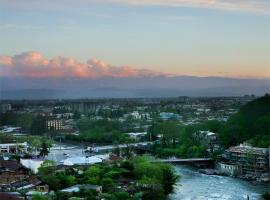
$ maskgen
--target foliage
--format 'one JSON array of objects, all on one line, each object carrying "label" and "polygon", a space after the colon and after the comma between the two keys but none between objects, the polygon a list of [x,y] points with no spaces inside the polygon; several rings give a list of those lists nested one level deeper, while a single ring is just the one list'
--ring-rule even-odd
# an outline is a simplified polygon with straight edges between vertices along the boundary
[{"label": "foliage", "polygon": [[43,140],[41,144],[40,155],[40,156],[44,157],[48,155],[49,153],[49,149],[52,145],[50,142],[50,140]]},{"label": "foliage", "polygon": [[262,194],[262,198],[265,200],[270,200],[270,192],[264,192],[266,193]]},{"label": "foliage", "polygon": [[123,132],[122,127],[120,122],[115,120],[94,120],[87,118],[83,118],[78,121],[78,127],[80,131],[80,135],[78,136],[69,136],[68,135],[69,139],[81,141],[81,140],[89,142],[98,143],[120,143],[118,142],[124,138],[122,137],[126,137],[124,133]]},{"label": "foliage", "polygon": [[46,122],[46,118],[40,115],[36,117],[35,117],[31,125],[31,134],[36,135],[41,135],[45,133],[46,133],[47,129]]},{"label": "foliage", "polygon": [[25,130],[31,129],[30,128],[32,124],[34,119],[34,116],[28,113],[19,114],[15,113],[11,113],[7,112],[9,113],[4,113],[0,115],[0,124],[1,126],[6,125],[10,125],[22,127]]},{"label": "foliage", "polygon": [[[83,170],[83,173],[77,173],[76,170],[68,169],[61,171],[57,171],[55,163],[51,161],[45,161],[39,169],[38,174],[40,178],[44,183],[49,185],[52,190],[56,191],[56,199],[68,199],[71,197],[84,197],[87,199],[96,199],[98,193],[94,190],[88,190],[81,188],[79,192],[68,194],[63,193],[58,191],[64,188],[77,184],[85,184],[102,185],[103,194],[102,197],[107,200],[117,200],[121,199],[126,200],[138,200],[140,196],[143,199],[165,199],[166,195],[172,192],[175,184],[179,177],[175,175],[175,173],[171,165],[152,161],[149,157],[134,157],[133,158],[113,164],[106,163],[92,165]],[[122,187],[117,187],[122,179],[127,180],[126,185],[129,190],[122,189]],[[137,195],[130,195],[135,193]]]},{"label": "foliage", "polygon": [[49,200],[49,198],[43,195],[35,194],[34,196],[33,194],[32,200]]},{"label": "foliage", "polygon": [[241,108],[240,108],[239,112],[232,116],[228,121],[225,126],[223,131],[221,131],[221,139],[223,143],[226,147],[233,146],[245,141],[250,141],[254,146],[263,147],[268,147],[270,144],[270,98],[269,94],[248,103]]}]

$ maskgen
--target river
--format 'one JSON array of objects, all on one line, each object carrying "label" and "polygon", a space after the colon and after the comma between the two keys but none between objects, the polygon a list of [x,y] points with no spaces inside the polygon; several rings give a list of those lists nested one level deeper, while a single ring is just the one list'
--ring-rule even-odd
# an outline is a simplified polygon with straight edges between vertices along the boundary
[{"label": "river", "polygon": [[175,170],[177,174],[181,176],[181,178],[177,184],[176,188],[174,193],[169,196],[169,200],[246,200],[248,195],[250,200],[256,200],[260,199],[260,195],[265,192],[270,190],[270,186],[254,185],[246,181],[230,177],[211,175],[200,174],[197,170],[189,166],[175,165]]}]

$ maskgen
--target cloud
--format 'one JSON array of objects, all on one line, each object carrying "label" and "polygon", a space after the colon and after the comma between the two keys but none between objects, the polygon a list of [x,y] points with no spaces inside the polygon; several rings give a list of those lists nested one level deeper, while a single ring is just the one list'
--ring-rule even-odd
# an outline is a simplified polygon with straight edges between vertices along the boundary
[{"label": "cloud", "polygon": [[30,30],[28,29],[35,30],[40,30],[44,28],[43,26],[37,25],[24,24],[10,23],[0,23],[0,29],[25,29]]},{"label": "cloud", "polygon": [[[59,1],[51,0],[46,1],[46,5],[39,0],[26,0],[28,1],[16,0],[8,1],[4,0],[0,0],[0,2],[3,8],[8,8],[28,10],[41,11],[55,11],[59,12],[68,10],[69,11],[74,11],[74,8],[84,8],[91,7],[96,4],[100,4],[103,5],[107,3],[109,4],[113,3],[118,4],[134,5],[147,6],[165,6],[184,7],[188,7],[209,8],[222,10],[229,11],[243,11],[253,13],[266,14],[270,14],[270,0],[63,0]],[[112,18],[106,14],[96,15],[102,17],[106,17]]]},{"label": "cloud", "polygon": [[131,5],[141,5],[164,6],[185,7],[189,7],[208,8],[224,10],[231,11],[243,11],[261,13],[266,14],[270,14],[270,4],[269,0],[102,0],[108,2],[115,3]]},{"label": "cloud", "polygon": [[108,64],[101,60],[94,58],[89,60],[85,63],[79,62],[73,58],[68,58],[60,56],[53,57],[52,59],[48,59],[44,57],[41,53],[32,51],[23,53],[13,56],[0,56],[0,76],[5,77],[66,77],[89,78],[112,77],[117,78],[138,77],[145,76],[153,76],[162,75],[161,73],[155,72],[149,70],[143,69],[135,69],[129,66],[115,66]]}]

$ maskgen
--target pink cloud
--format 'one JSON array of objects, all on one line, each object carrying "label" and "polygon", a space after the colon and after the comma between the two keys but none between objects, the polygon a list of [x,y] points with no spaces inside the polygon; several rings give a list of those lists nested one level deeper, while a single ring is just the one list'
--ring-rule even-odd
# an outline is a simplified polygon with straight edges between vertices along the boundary
[{"label": "pink cloud", "polygon": [[24,77],[74,77],[89,78],[112,77],[118,78],[131,77],[150,76],[161,75],[161,73],[154,72],[149,70],[141,69],[135,69],[129,66],[115,66],[108,64],[103,61],[94,58],[89,60],[85,63],[81,63],[73,58],[68,58],[60,56],[57,56],[50,59],[45,58],[40,52],[25,52],[18,55],[12,56],[0,56],[0,76],[13,77],[21,76]]}]

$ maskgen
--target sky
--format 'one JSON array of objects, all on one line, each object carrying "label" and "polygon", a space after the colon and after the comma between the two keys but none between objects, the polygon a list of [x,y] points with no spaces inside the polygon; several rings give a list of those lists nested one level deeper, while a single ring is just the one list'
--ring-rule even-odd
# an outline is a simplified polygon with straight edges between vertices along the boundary
[{"label": "sky", "polygon": [[114,77],[119,78],[162,75],[167,76],[183,75],[236,77],[243,78],[270,78],[270,0],[264,0],[0,0],[0,77],[78,77],[87,78]]}]

